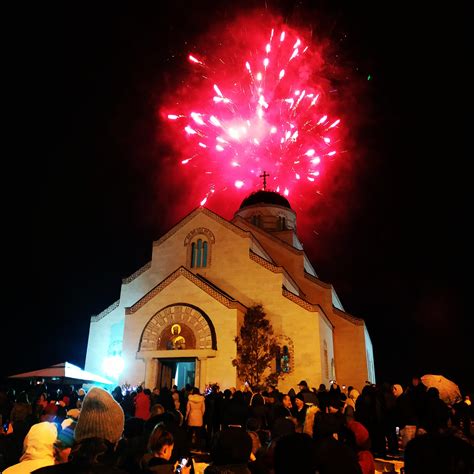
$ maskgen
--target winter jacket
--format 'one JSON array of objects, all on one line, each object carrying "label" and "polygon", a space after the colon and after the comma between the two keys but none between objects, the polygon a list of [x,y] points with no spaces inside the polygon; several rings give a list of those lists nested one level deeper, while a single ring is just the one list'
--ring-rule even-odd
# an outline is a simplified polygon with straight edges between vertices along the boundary
[{"label": "winter jacket", "polygon": [[189,395],[188,400],[186,412],[186,418],[188,426],[199,427],[203,426],[203,417],[205,410],[205,400],[203,395],[197,394]]},{"label": "winter jacket", "polygon": [[146,421],[150,418],[150,397],[144,393],[140,391],[137,395],[135,399],[135,417],[140,418]]},{"label": "winter jacket", "polygon": [[12,466],[4,470],[4,474],[28,474],[37,469],[47,466],[54,465],[54,443],[57,437],[57,429],[55,424],[47,422],[42,422],[32,426],[24,440],[24,452],[19,463]]}]

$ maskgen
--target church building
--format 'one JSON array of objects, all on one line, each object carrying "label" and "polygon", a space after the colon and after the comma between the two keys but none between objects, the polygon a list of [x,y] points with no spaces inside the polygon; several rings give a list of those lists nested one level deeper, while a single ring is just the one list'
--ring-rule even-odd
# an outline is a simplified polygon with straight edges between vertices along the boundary
[{"label": "church building", "polygon": [[138,385],[143,382],[147,388],[176,385],[180,388],[188,383],[203,390],[209,383],[218,383],[221,388],[239,387],[244,381],[238,379],[236,367],[232,364],[237,352],[235,338],[239,333],[247,308],[260,303],[271,323],[279,348],[275,357],[275,369],[282,372],[278,388],[286,392],[304,378],[312,388],[333,381],[362,389],[366,381],[375,382],[373,350],[371,340],[364,321],[346,312],[333,286],[319,279],[298,238],[296,216],[287,199],[278,193],[262,190],[247,196],[230,222],[204,207],[195,209],[154,243],[151,261],[123,281],[119,300],[91,319],[85,370],[111,378],[118,384]]}]

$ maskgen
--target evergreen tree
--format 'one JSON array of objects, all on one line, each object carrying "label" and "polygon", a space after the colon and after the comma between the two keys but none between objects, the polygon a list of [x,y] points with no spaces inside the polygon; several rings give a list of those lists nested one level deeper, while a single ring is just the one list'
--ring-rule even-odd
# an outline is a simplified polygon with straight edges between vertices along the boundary
[{"label": "evergreen tree", "polygon": [[244,317],[244,322],[240,330],[240,335],[235,338],[237,346],[237,358],[232,362],[237,368],[237,372],[240,379],[249,383],[252,388],[258,386],[265,380],[275,382],[281,374],[274,372],[268,374],[268,370],[272,368],[272,363],[275,357],[277,346],[276,341],[273,335],[273,328],[264,311],[262,305],[254,305],[248,309]]}]

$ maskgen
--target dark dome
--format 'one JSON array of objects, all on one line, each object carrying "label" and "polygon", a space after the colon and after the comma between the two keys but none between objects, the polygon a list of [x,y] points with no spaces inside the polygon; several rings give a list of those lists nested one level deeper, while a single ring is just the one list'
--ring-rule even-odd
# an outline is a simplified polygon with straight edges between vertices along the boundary
[{"label": "dark dome", "polygon": [[239,210],[244,208],[248,206],[259,204],[272,204],[291,209],[290,203],[285,197],[280,194],[276,192],[260,190],[251,194],[243,200],[240,206]]}]

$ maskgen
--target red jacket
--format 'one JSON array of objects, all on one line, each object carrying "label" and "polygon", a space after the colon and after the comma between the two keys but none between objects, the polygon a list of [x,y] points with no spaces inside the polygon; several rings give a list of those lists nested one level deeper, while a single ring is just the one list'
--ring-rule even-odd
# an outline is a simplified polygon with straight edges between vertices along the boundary
[{"label": "red jacket", "polygon": [[150,417],[150,400],[149,396],[140,391],[135,398],[135,417],[140,418],[147,421]]}]

